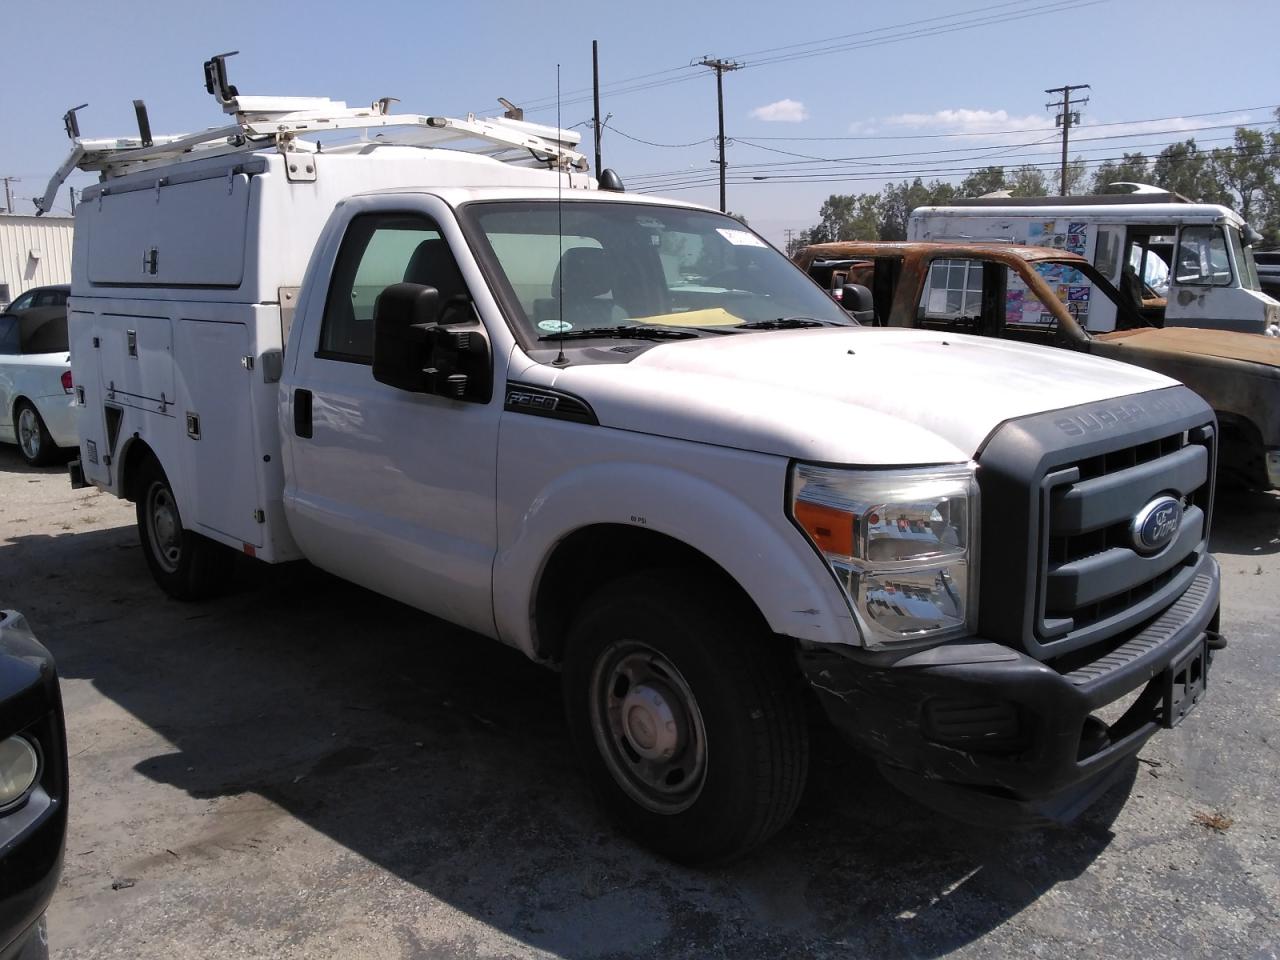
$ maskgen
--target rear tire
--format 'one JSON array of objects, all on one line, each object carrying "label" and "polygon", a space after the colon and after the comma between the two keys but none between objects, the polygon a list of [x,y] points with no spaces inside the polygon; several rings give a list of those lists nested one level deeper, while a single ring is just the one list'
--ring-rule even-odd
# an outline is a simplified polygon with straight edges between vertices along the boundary
[{"label": "rear tire", "polygon": [[149,457],[139,468],[141,472],[135,488],[138,492],[136,507],[137,524],[144,557],[155,580],[170,596],[182,600],[196,600],[211,597],[223,591],[230,580],[234,555],[228,547],[183,528],[175,496],[163,470],[154,457]]},{"label": "rear tire", "polygon": [[808,735],[800,677],[786,649],[739,597],[714,580],[673,571],[632,575],[605,586],[584,604],[571,627],[563,669],[563,691],[570,728],[585,771],[601,803],[625,833],[665,856],[681,863],[702,864],[732,859],[763,843],[787,822],[799,801],[807,775]]},{"label": "rear tire", "polygon": [[53,462],[58,454],[58,450],[37,409],[28,401],[22,400],[15,406],[14,415],[15,437],[19,451],[25,462],[32,466],[45,466]]}]

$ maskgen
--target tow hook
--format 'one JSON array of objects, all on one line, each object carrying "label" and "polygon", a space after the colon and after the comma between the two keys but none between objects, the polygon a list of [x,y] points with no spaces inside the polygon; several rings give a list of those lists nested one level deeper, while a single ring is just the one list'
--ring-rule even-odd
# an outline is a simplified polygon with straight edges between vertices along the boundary
[{"label": "tow hook", "polygon": [[1217,631],[1207,630],[1206,635],[1208,648],[1215,651],[1223,649],[1228,646],[1228,640],[1223,634]]}]

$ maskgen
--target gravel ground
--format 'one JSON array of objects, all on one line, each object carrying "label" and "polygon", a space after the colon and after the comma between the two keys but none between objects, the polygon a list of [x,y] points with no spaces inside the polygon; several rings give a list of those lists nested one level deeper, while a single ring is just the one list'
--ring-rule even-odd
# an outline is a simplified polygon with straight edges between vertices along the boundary
[{"label": "gravel ground", "polygon": [[300,565],[276,569],[244,562],[232,595],[200,605],[168,601],[151,582],[137,544],[131,505],[91,491],[72,491],[61,469],[29,470],[11,447],[0,447],[0,605],[21,609],[60,664],[67,717],[73,794],[64,875],[50,914],[50,939],[56,957],[750,957],[1276,957],[1280,946],[1280,671],[1276,654],[1280,497],[1257,494],[1219,500],[1214,546],[1225,573],[1223,627],[1232,644],[1216,661],[1208,698],[1182,726],[1151,741],[1130,777],[1072,828],[1010,835],[956,825],[905,799],[835,741],[819,743],[811,785],[793,823],[760,854],[727,868],[699,872],[671,866],[616,836],[594,808],[572,758],[554,677],[513,652]]}]

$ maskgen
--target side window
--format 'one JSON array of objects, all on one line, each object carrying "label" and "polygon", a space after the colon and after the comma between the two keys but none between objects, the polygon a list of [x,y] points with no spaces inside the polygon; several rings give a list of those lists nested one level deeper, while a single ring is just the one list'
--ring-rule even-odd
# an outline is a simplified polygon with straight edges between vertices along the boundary
[{"label": "side window", "polygon": [[19,353],[19,319],[11,316],[0,316],[0,355],[13,355]]},{"label": "side window", "polygon": [[1177,284],[1221,286],[1229,286],[1232,282],[1232,275],[1228,257],[1226,241],[1221,228],[1217,226],[1185,226],[1181,229],[1175,261],[1175,275]]},{"label": "side window", "polygon": [[399,282],[413,282],[437,288],[442,306],[451,298],[468,294],[452,252],[435,223],[424,217],[398,214],[378,214],[355,217],[349,226],[336,261],[324,313],[317,357],[366,364],[372,363],[374,310],[377,298],[386,287]]},{"label": "side window", "polygon": [[1099,227],[1097,234],[1093,260],[1093,266],[1105,276],[1114,282],[1118,280],[1118,263],[1120,248],[1122,241],[1122,229],[1115,227]]},{"label": "side window", "polygon": [[983,262],[976,260],[935,260],[931,265],[928,279],[916,315],[921,327],[976,331],[982,308],[983,274]]},{"label": "side window", "polygon": [[30,308],[34,297],[34,292],[28,292],[20,296],[9,305],[8,309],[13,312]]}]

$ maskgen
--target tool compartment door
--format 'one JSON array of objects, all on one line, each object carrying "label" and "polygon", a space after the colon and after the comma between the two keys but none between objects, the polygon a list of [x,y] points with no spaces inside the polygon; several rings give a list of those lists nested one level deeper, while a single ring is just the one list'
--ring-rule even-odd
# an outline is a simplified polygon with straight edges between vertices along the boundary
[{"label": "tool compartment door", "polygon": [[185,376],[184,408],[177,412],[184,426],[187,455],[184,459],[191,506],[183,524],[196,531],[218,533],[246,544],[263,545],[263,526],[255,513],[262,508],[259,486],[258,453],[253,420],[251,386],[252,371],[245,368],[243,358],[252,354],[248,327],[242,323],[183,319],[178,325],[180,364]]}]

